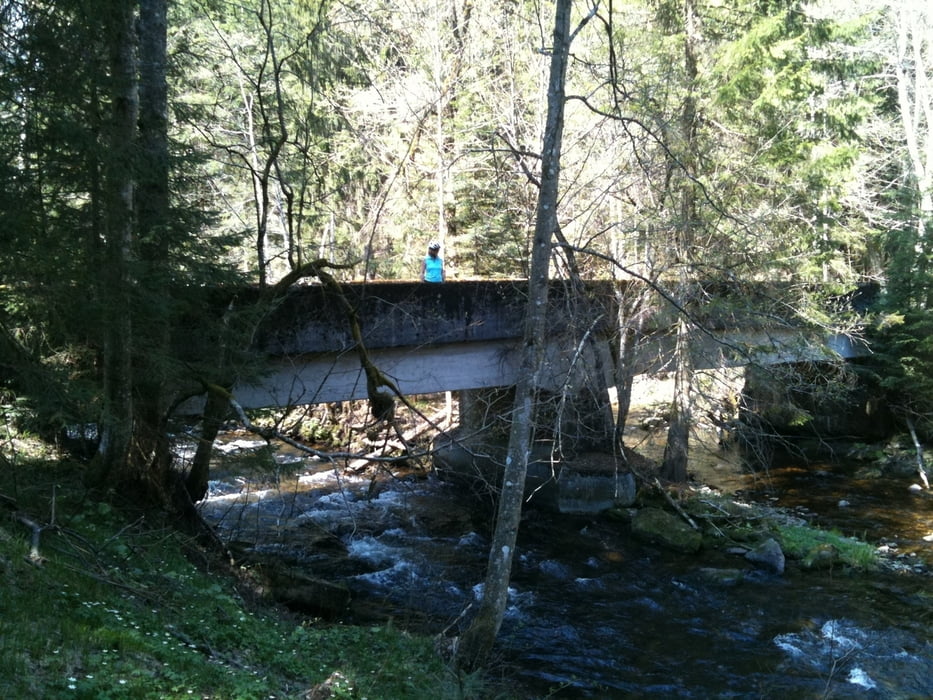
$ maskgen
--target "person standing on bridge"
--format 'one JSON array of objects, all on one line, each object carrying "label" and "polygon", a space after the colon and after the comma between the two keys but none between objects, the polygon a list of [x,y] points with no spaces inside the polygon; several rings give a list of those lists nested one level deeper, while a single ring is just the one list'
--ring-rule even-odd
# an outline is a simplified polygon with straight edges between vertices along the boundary
[{"label": "person standing on bridge", "polygon": [[421,277],[424,282],[437,283],[446,281],[446,275],[442,258],[439,255],[440,247],[440,243],[436,241],[432,241],[428,247],[428,255],[423,259],[421,267]]}]

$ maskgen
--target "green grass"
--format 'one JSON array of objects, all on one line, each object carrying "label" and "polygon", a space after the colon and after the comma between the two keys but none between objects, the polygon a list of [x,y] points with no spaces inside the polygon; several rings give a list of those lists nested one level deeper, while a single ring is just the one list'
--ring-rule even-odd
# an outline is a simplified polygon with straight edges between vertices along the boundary
[{"label": "green grass", "polygon": [[847,537],[836,531],[826,531],[810,525],[787,525],[779,528],[776,533],[783,550],[788,557],[800,560],[806,568],[837,563],[841,565],[863,570],[869,570],[878,567],[878,557],[873,546],[863,541]]},{"label": "green grass", "polygon": [[785,555],[789,558],[798,561],[805,569],[818,569],[836,566],[862,570],[873,570],[879,566],[880,561],[874,546],[857,538],[847,537],[835,530],[824,530],[814,525],[790,522],[781,510],[752,504],[740,505],[730,497],[706,492],[701,498],[693,498],[682,503],[682,507],[696,519],[707,524],[707,533],[715,544],[722,536],[738,542],[760,541],[763,537],[773,537],[778,540]]},{"label": "green grass", "polygon": [[[0,466],[0,494],[14,500],[13,517],[0,520],[0,698],[134,698],[220,698],[224,699],[297,698],[316,688],[315,698],[460,698],[484,695],[477,677],[458,678],[436,653],[433,640],[411,635],[390,625],[358,627],[297,618],[262,602],[248,584],[248,572],[230,572],[174,529],[147,517],[127,516],[106,504],[87,499],[75,481],[74,471],[34,461],[13,465],[5,460]],[[41,526],[37,561],[31,557],[33,532],[20,515]],[[474,696],[466,687],[480,687]]]}]

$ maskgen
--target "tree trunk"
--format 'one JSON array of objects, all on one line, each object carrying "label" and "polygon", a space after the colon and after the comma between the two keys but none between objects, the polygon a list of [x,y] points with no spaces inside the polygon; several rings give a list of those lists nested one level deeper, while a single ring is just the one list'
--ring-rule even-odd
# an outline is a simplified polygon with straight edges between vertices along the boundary
[{"label": "tree trunk", "polygon": [[203,498],[207,494],[208,486],[210,461],[213,450],[214,442],[230,409],[228,398],[217,392],[208,391],[201,426],[201,432],[191,466],[185,482],[185,487],[191,502],[195,503]]},{"label": "tree trunk", "polygon": [[689,453],[689,433],[692,416],[691,398],[692,364],[690,356],[689,324],[686,319],[679,319],[674,361],[675,365],[675,383],[671,415],[663,459],[661,474],[663,478],[669,481],[681,483],[687,481],[687,469]]},{"label": "tree trunk", "polygon": [[[690,302],[692,263],[698,220],[695,185],[693,180],[697,157],[697,111],[695,89],[698,74],[697,55],[699,40],[694,0],[684,0],[684,59],[687,92],[681,117],[682,154],[680,167],[684,170],[680,195],[680,216],[675,245],[679,278],[677,300],[682,310],[686,309]],[[689,451],[689,435],[691,420],[691,401],[692,363],[690,343],[691,322],[682,313],[678,323],[674,360],[675,366],[675,384],[671,416],[661,471],[663,477],[671,481],[686,482]]]},{"label": "tree trunk", "polygon": [[[913,179],[915,211],[910,212],[915,218],[916,241],[913,249],[915,277],[920,278],[929,272],[929,257],[933,244],[929,239],[929,228],[933,220],[933,92],[929,88],[930,67],[924,49],[930,45],[927,37],[933,30],[925,20],[924,11],[918,3],[903,2],[891,4],[896,24],[896,42],[897,56],[894,62],[899,111]],[[933,306],[933,290],[928,289],[918,294],[916,300],[924,309]]]},{"label": "tree trunk", "polygon": [[168,397],[168,384],[165,369],[170,351],[170,330],[167,305],[160,299],[171,290],[171,280],[166,277],[169,269],[170,221],[167,85],[166,74],[167,12],[166,0],[141,0],[139,23],[140,58],[139,63],[139,152],[137,212],[143,277],[142,284],[146,292],[155,292],[159,298],[150,302],[144,293],[145,306],[139,313],[146,318],[145,328],[136,329],[141,341],[145,337],[144,353],[140,353],[137,399],[137,423],[135,430],[136,459],[152,487],[158,490],[163,489],[171,464],[171,456],[166,425]]},{"label": "tree trunk", "polygon": [[[105,169],[105,264],[101,275],[105,317],[103,366],[104,376],[104,414],[101,421],[101,442],[97,462],[87,477],[97,487],[128,488],[135,494],[162,500],[171,457],[165,425],[167,383],[163,372],[169,352],[169,326],[163,299],[169,284],[165,276],[169,260],[169,211],[166,62],[166,0],[114,0],[111,11],[102,14],[111,48],[111,92],[113,104]],[[150,290],[158,299],[145,298]]]},{"label": "tree trunk", "polygon": [[133,150],[138,111],[133,1],[115,0],[110,11],[103,12],[102,16],[110,47],[112,111],[106,135],[108,151],[104,172],[105,224],[104,238],[106,264],[101,272],[102,298],[104,305],[103,354],[104,400],[101,422],[101,440],[95,467],[87,475],[94,485],[119,487],[121,483],[135,480],[128,471],[134,412],[132,384],[132,362],[133,330],[130,294],[133,251],[133,205],[134,199]]},{"label": "tree trunk", "polygon": [[551,240],[558,223],[556,214],[565,93],[565,78],[569,52],[571,0],[557,0],[548,93],[548,111],[542,153],[542,171],[531,260],[528,305],[524,330],[520,378],[516,388],[513,418],[495,528],[491,545],[483,594],[477,614],[460,643],[458,662],[463,668],[476,668],[484,664],[493,646],[504,616],[512,563],[522,509],[525,479],[533,434],[536,382],[541,367],[546,320]]},{"label": "tree trunk", "polygon": [[647,303],[647,288],[637,288],[633,286],[618,286],[616,293],[618,312],[617,323],[619,343],[616,353],[613,380],[616,391],[616,415],[614,433],[614,445],[624,446],[624,431],[631,405],[632,390],[635,374],[635,364],[639,337],[646,315],[643,309]]}]

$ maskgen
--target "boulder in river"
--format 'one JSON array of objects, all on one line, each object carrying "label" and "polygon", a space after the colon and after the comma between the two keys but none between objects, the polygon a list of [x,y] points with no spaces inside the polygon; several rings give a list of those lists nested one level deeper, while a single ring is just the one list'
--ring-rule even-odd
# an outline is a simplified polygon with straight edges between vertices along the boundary
[{"label": "boulder in river", "polygon": [[656,508],[644,508],[637,511],[632,521],[632,530],[633,534],[643,540],[677,551],[688,553],[697,553],[702,545],[702,536],[700,532],[691,528],[680,518],[666,511]]},{"label": "boulder in river", "polygon": [[768,538],[749,551],[745,555],[745,559],[755,564],[776,574],[781,575],[784,573],[785,565],[785,556],[778,542],[772,538]]}]

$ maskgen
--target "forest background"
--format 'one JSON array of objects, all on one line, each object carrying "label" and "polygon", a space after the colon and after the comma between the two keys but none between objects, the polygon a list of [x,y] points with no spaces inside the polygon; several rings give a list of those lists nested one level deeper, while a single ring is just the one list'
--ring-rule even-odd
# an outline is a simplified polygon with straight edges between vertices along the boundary
[{"label": "forest background", "polygon": [[[299,279],[369,280],[415,278],[427,240],[440,240],[450,279],[529,277],[545,153],[554,6],[548,2],[478,0],[398,2],[159,0],[1,0],[0,143],[4,186],[0,196],[0,372],[5,416],[50,436],[66,425],[95,423],[102,437],[87,480],[118,492],[172,503],[168,417],[175,402],[250,371],[246,343],[261,306],[224,314],[204,303],[206,291],[255,284],[268,304]],[[922,1],[610,1],[565,3],[571,11],[559,159],[561,176],[550,260],[551,276],[641,280],[669,294],[628,300],[632,328],[648,306],[672,302],[678,312],[713,302],[692,281],[738,289],[752,280],[782,284],[763,314],[780,307],[809,324],[846,328],[851,319],[821,302],[866,283],[878,283],[884,291],[873,329],[874,374],[900,414],[927,437],[931,431],[931,191],[933,96],[930,87],[933,11]],[[172,341],[181,330],[216,339],[209,354],[180,357]]]},{"label": "forest background", "polygon": [[[166,467],[162,428],[167,409],[186,386],[223,381],[236,359],[213,356],[183,363],[169,351],[169,334],[189,325],[205,335],[231,333],[231,319],[204,313],[203,288],[248,283],[271,289],[328,266],[337,279],[415,278],[428,239],[441,241],[450,279],[528,277],[546,112],[552,5],[538,2],[175,2],[4,2],[0,136],[3,159],[0,356],[10,403],[27,404],[43,426],[97,420],[104,426],[100,477],[159,482]],[[684,280],[785,282],[794,294],[780,301],[812,322],[831,323],[812,304],[814,282],[830,296],[870,281],[884,284],[889,345],[884,377],[911,416],[927,414],[929,348],[931,169],[930,11],[923,2],[679,2],[573,3],[575,31],[568,61],[552,275],[661,281],[686,300]]]}]

